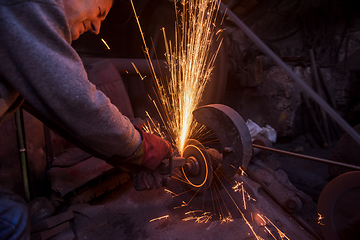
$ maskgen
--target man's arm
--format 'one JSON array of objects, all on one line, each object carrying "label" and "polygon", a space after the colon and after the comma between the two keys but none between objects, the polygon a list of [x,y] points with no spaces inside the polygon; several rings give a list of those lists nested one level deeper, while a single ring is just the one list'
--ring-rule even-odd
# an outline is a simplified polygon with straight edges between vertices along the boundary
[{"label": "man's arm", "polygon": [[6,1],[13,3],[7,6],[0,5],[0,29],[2,33],[0,37],[0,57],[2,61],[0,65],[0,72],[7,80],[36,111],[40,118],[58,127],[81,143],[109,157],[120,156],[125,158],[130,156],[139,148],[141,140],[139,132],[135,130],[129,120],[123,116],[102,92],[96,90],[95,86],[88,81],[87,76],[79,56],[70,45],[70,34],[65,17],[59,5],[51,4],[47,1],[26,2]]}]

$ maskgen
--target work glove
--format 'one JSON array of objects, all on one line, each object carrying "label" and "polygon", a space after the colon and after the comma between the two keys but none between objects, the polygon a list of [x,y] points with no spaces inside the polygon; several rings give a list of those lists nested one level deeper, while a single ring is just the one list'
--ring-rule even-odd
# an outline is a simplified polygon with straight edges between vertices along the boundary
[{"label": "work glove", "polygon": [[136,154],[141,154],[141,160],[139,165],[143,166],[153,171],[161,164],[163,160],[171,157],[173,151],[170,143],[167,141],[156,135],[144,132],[142,129],[135,127],[140,133],[142,138],[142,142]]},{"label": "work glove", "polygon": [[144,169],[132,171],[133,178],[133,182],[135,189],[140,191],[150,189],[156,189],[162,186],[162,177],[157,168],[162,162],[163,160],[171,157],[173,151],[170,143],[156,135],[144,132],[142,129],[135,126],[135,127],[139,132],[142,138],[142,142],[139,148],[134,155],[125,161],[126,163],[130,163],[134,165],[141,165]]},{"label": "work glove", "polygon": [[165,164],[161,163],[159,167],[154,171],[146,170],[148,169],[137,171],[138,172],[133,172],[133,184],[135,189],[139,191],[141,191],[151,189],[157,189],[161,187],[162,186],[168,186],[171,180],[171,176],[162,174],[163,168],[166,167]]},{"label": "work glove", "polygon": [[142,170],[133,175],[133,183],[134,187],[137,191],[141,191],[151,189],[156,189],[160,188],[163,184],[163,178],[161,174],[157,171]]}]

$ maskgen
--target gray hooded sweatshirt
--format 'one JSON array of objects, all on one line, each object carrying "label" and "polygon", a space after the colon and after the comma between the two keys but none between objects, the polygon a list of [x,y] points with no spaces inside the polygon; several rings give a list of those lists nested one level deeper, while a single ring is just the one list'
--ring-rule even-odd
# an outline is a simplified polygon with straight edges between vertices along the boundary
[{"label": "gray hooded sweatshirt", "polygon": [[0,116],[17,107],[24,99],[29,106],[34,109],[35,116],[66,133],[70,138],[86,148],[92,149],[106,157],[123,159],[135,153],[141,142],[140,134],[133,126],[127,117],[123,116],[102,92],[98,91],[93,84],[89,82],[87,75],[80,58],[76,52],[71,46],[71,38],[70,29],[63,10],[62,0],[0,0],[0,76]]}]

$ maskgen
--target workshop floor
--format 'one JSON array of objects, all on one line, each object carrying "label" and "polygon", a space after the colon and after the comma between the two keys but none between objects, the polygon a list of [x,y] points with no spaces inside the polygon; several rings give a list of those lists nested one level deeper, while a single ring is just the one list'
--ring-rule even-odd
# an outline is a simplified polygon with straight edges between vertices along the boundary
[{"label": "workshop floor", "polygon": [[[221,181],[224,183],[218,189],[196,194],[192,191],[186,191],[183,184],[174,179],[168,189],[179,196],[169,193],[163,188],[156,190],[139,192],[134,189],[130,181],[94,200],[85,206],[86,211],[76,211],[77,205],[70,206],[74,209],[75,217],[70,224],[76,240],[121,239],[178,239],[244,239],[248,240],[257,239],[300,239],[317,239],[301,226],[292,216],[287,213],[256,183],[248,177],[237,174],[231,181]],[[250,168],[266,167],[266,172],[280,173],[285,172],[282,181],[303,191],[310,198],[311,204],[304,204],[303,208],[307,211],[303,220],[308,221],[315,231],[319,233],[317,226],[316,200],[322,189],[328,181],[327,165],[311,161],[273,153],[269,154],[270,158],[252,160]],[[319,157],[328,158],[332,148],[320,149],[311,147],[304,138],[300,137],[290,142],[277,143],[275,148],[291,151],[299,151],[303,154]],[[236,182],[242,182],[246,192],[243,196],[241,191],[235,192],[232,188]],[[205,222],[206,217],[200,218],[206,212],[212,216]],[[221,221],[220,219],[228,218],[229,221]],[[194,216],[198,217],[190,220],[184,221]],[[244,197],[246,204],[246,210],[244,206]],[[190,210],[195,212],[189,214]]]},{"label": "workshop floor", "polygon": [[[101,205],[102,209],[92,220],[81,214],[75,213],[75,218],[73,222],[73,229],[77,239],[95,239],[195,239],[256,239],[255,234],[264,239],[280,239],[279,234],[283,233],[290,239],[316,239],[277,204],[254,182],[247,177],[237,175],[229,182],[225,182],[218,197],[226,208],[222,215],[228,216],[227,210],[231,213],[232,221],[221,223],[218,210],[207,223],[198,223],[194,220],[184,221],[189,215],[185,212],[200,210],[196,215],[200,216],[205,210],[214,213],[213,204],[217,204],[208,192],[204,194],[198,194],[190,201],[194,194],[193,192],[188,192],[176,197],[162,189],[140,192],[135,191],[130,181],[124,185],[91,203],[93,207]],[[276,154],[271,154],[280,164],[280,168],[285,171],[293,184],[303,188],[304,192],[314,199],[314,206],[321,189],[328,181],[327,166],[324,164],[302,159]],[[287,143],[278,143],[276,147],[284,150],[297,151],[314,156],[327,158],[332,149],[318,149],[310,147],[304,138],[299,138]],[[247,210],[244,209],[242,195],[231,188],[235,181],[244,183],[245,190],[250,194],[253,200],[247,201]],[[178,194],[184,190],[176,180],[169,189]],[[312,220],[316,222],[316,210],[312,209]],[[151,220],[167,215],[168,217],[150,222]],[[266,219],[266,225],[258,216]],[[186,206],[179,207],[184,203],[190,203]]]},{"label": "workshop floor", "polygon": [[[103,209],[92,219],[77,213],[73,225],[73,229],[77,239],[95,240],[100,239],[179,239],[256,239],[250,228],[241,216],[233,203],[228,199],[225,191],[222,191],[228,208],[232,213],[233,221],[224,223],[219,222],[219,216],[214,216],[206,223],[195,223],[195,220],[184,221],[183,219],[189,216],[184,213],[191,210],[197,210],[201,209],[201,204],[195,200],[185,207],[174,209],[175,207],[180,206],[182,201],[189,201],[189,195],[174,197],[162,189],[143,192],[138,192],[134,190],[130,183],[114,191],[103,200],[96,202],[96,205],[103,205]],[[242,208],[241,194],[232,194],[236,202],[252,226],[255,233],[265,239],[273,239],[262,224],[262,220],[256,217],[256,213],[266,216],[290,239],[314,239],[311,235],[301,228],[300,225],[264,194],[258,193],[254,197],[256,201],[249,205],[247,211]],[[274,226],[268,225],[267,226],[275,236],[279,236],[279,233]],[[166,215],[170,215],[167,219],[162,219],[150,222],[150,220]]]}]

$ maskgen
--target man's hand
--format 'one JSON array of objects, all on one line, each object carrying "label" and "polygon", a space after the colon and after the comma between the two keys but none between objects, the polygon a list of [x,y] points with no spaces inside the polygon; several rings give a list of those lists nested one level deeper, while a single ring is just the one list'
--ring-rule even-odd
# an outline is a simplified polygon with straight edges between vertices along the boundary
[{"label": "man's hand", "polygon": [[134,155],[124,161],[125,165],[126,164],[136,165],[143,168],[140,171],[138,167],[133,168],[132,173],[133,178],[133,182],[135,189],[140,191],[150,189],[156,189],[162,186],[163,182],[169,182],[163,180],[164,176],[161,175],[158,168],[164,159],[168,159],[172,156],[173,150],[170,143],[156,135],[144,132],[144,131],[136,126],[135,127],[141,135],[142,139],[141,145]]},{"label": "man's hand", "polygon": [[170,143],[167,141],[153,134],[147,133],[142,130],[137,128],[140,133],[142,137],[142,144],[143,152],[140,165],[144,166],[147,170],[141,170],[135,174],[133,180],[133,184],[136,190],[141,191],[151,189],[157,189],[163,185],[163,176],[159,172],[158,166],[162,163],[163,160],[171,157],[173,151]]},{"label": "man's hand", "polygon": [[133,183],[134,187],[137,191],[141,191],[151,189],[156,189],[160,188],[163,184],[163,182],[161,174],[157,171],[152,172],[144,170],[141,170],[133,176]]}]

